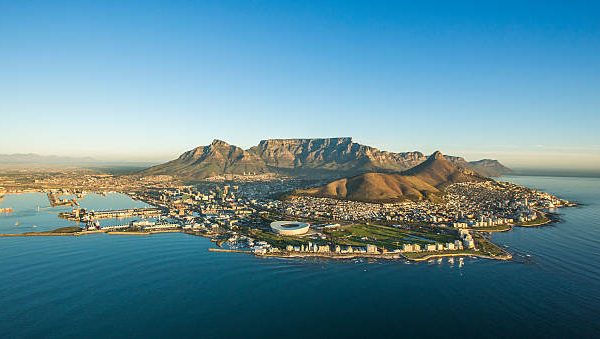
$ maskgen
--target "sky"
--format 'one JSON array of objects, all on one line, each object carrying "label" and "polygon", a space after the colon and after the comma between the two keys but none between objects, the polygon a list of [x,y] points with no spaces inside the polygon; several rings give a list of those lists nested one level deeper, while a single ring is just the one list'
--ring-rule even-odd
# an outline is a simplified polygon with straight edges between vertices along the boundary
[{"label": "sky", "polygon": [[434,151],[463,156],[470,160],[494,157],[510,167],[600,169],[600,3],[568,1],[232,1],[0,1],[0,153],[31,153],[94,157],[103,160],[158,161],[172,159],[187,150],[218,138],[247,149],[266,138],[280,138],[352,136],[355,141],[391,151]]}]

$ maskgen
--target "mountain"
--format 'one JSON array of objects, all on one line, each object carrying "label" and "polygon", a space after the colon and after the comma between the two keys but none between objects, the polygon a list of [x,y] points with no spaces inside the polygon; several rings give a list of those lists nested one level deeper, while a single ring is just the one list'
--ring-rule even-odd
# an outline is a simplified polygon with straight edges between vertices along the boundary
[{"label": "mountain", "polygon": [[354,177],[338,179],[323,186],[295,191],[292,195],[305,195],[319,197],[326,197],[369,202],[389,202],[407,200],[429,200],[436,201],[443,193],[444,188],[448,185],[461,182],[476,182],[490,180],[476,173],[470,169],[461,167],[448,160],[439,152],[435,152],[427,160],[413,168],[402,173],[365,173]]},{"label": "mountain", "polygon": [[423,154],[419,152],[409,152],[397,153],[381,151],[376,148],[356,143],[349,137],[339,138],[297,139],[275,139],[263,140],[256,146],[248,150],[258,155],[272,169],[289,174],[303,174],[317,171],[325,173],[328,171],[332,172],[353,174],[370,171],[400,171],[410,168],[423,161]]},{"label": "mountain", "polygon": [[413,176],[439,189],[442,189],[446,186],[455,183],[466,182],[483,181],[487,179],[473,170],[456,164],[450,161],[440,152],[436,151],[424,162],[402,173],[404,176]]},{"label": "mountain", "polygon": [[353,177],[339,179],[320,187],[294,191],[293,195],[305,195],[317,197],[325,197],[370,202],[386,202],[399,201],[407,199],[414,200],[433,199],[433,196],[442,193],[438,189],[415,177],[402,175],[395,173],[375,173],[374,172],[361,174]]},{"label": "mountain", "polygon": [[[337,138],[289,139],[274,139],[262,140],[258,145],[246,150],[216,139],[209,146],[201,146],[182,154],[179,158],[161,165],[152,167],[139,173],[143,175],[165,174],[177,176],[184,179],[200,179],[223,174],[264,173],[275,173],[294,176],[305,176],[333,178],[347,177],[370,172],[398,173],[418,165],[427,160],[426,156],[419,152],[403,152],[399,153],[383,151],[373,147],[356,143],[349,137]],[[447,160],[467,169],[471,165],[464,158],[447,156]]]},{"label": "mountain", "polygon": [[496,160],[488,159],[483,159],[481,160],[469,162],[470,167],[477,171],[479,173],[485,176],[492,177],[498,177],[512,172],[512,170],[506,167]]},{"label": "mountain", "polygon": [[70,157],[51,155],[42,155],[31,153],[25,154],[0,154],[0,164],[79,164],[90,163],[96,161],[92,158],[88,157]]},{"label": "mountain", "polygon": [[182,154],[179,158],[163,164],[155,166],[141,172],[143,175],[151,175],[164,174],[175,175],[184,178],[204,178],[219,175],[226,173],[267,173],[269,170],[263,160],[255,154],[220,140],[216,139],[209,145],[198,147]]}]

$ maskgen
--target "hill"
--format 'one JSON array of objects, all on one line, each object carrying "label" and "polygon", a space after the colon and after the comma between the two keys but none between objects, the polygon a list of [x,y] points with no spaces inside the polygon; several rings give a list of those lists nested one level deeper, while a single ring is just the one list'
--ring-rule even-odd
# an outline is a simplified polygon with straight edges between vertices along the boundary
[{"label": "hill", "polygon": [[399,201],[407,199],[414,200],[433,199],[434,196],[441,193],[438,189],[413,176],[406,176],[395,173],[366,173],[354,177],[339,179],[320,187],[296,191],[293,195],[305,195],[319,197],[326,197],[359,201],[372,202],[386,202]]},{"label": "hill", "polygon": [[241,174],[246,173],[267,173],[269,170],[263,160],[254,154],[220,140],[216,139],[210,145],[198,147],[182,154],[179,158],[163,164],[155,166],[141,172],[143,175],[155,175],[162,174],[173,175],[184,178],[204,178],[229,173]]},{"label": "hill", "polygon": [[352,177],[339,179],[319,187],[301,190],[297,190],[293,195],[305,195],[319,197],[326,197],[371,202],[389,202],[407,200],[437,200],[443,193],[443,189],[448,185],[460,182],[473,182],[489,180],[469,169],[463,168],[449,161],[439,152],[435,152],[424,162],[411,169],[400,174],[394,173],[367,173]]},{"label": "hill", "polygon": [[441,152],[436,151],[424,162],[402,173],[404,176],[413,176],[435,187],[440,189],[446,186],[454,183],[465,182],[483,181],[487,179],[471,169],[460,166],[447,160]]},{"label": "hill", "polygon": [[512,172],[512,170],[501,164],[499,161],[490,159],[481,159],[483,160],[474,161],[470,162],[470,167],[479,173],[485,176],[492,177],[498,177]]}]

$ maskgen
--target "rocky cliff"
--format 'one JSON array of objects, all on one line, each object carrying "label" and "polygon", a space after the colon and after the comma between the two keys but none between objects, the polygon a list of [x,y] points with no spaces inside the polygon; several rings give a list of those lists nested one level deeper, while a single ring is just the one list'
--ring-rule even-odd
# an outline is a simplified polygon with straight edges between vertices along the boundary
[{"label": "rocky cliff", "polygon": [[[145,170],[140,174],[147,175],[165,174],[177,176],[185,179],[201,179],[212,176],[224,174],[263,173],[277,173],[289,175],[300,175],[326,177],[337,177],[350,176],[369,172],[398,173],[414,167],[426,161],[427,157],[419,152],[403,152],[399,153],[383,151],[373,147],[356,143],[349,137],[337,138],[289,139],[274,139],[262,140],[258,145],[246,150],[216,139],[209,146],[201,146],[184,153],[177,159]],[[464,168],[470,168],[471,164],[459,157],[446,156],[446,160]]]}]

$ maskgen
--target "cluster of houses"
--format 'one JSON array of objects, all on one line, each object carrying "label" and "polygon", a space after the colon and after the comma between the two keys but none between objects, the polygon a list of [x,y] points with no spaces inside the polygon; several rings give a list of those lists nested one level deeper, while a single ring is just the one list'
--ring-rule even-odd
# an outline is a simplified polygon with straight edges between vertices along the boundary
[{"label": "cluster of houses", "polygon": [[302,245],[298,246],[288,245],[286,247],[286,252],[325,253],[350,254],[354,253],[373,254],[379,254],[380,252],[377,246],[369,244],[365,246],[349,246],[336,245],[332,246],[328,245],[321,245],[310,242],[306,245]]},{"label": "cluster of houses", "polygon": [[182,225],[177,222],[174,222],[166,220],[151,221],[149,220],[136,220],[125,224],[117,225],[110,225],[101,227],[97,221],[88,222],[85,229],[89,231],[91,230],[114,231],[127,231],[150,232],[154,232],[172,230],[178,230],[182,228]]},{"label": "cluster of houses", "polygon": [[[366,246],[334,245],[325,245],[309,242],[308,244],[296,245],[287,245],[284,252],[293,253],[337,254],[379,254],[390,253],[384,249],[380,249],[376,245],[368,244]],[[473,238],[469,231],[461,229],[459,232],[459,239],[452,242],[442,243],[434,243],[422,245],[418,243],[410,244],[403,244],[401,249],[395,250],[391,252],[398,253],[433,252],[452,251],[468,249],[475,249],[475,243]],[[258,254],[275,253],[281,252],[281,250],[272,246],[265,242],[258,242],[252,248],[254,253]]]},{"label": "cluster of houses", "polygon": [[450,223],[450,226],[457,228],[480,227],[484,227],[504,225],[509,225],[514,223],[514,219],[512,218],[493,217],[488,218],[480,217],[479,220],[475,220],[459,221]]},{"label": "cluster of houses", "polygon": [[422,222],[443,225],[453,225],[458,228],[463,227],[485,227],[536,220],[537,216],[535,211],[541,209],[551,209],[569,204],[569,202],[548,194],[510,183],[488,181],[481,183],[466,183],[450,185],[446,190],[445,203],[441,204],[428,201],[408,201],[382,204],[324,198],[308,197],[299,197],[282,202],[270,203],[259,201],[263,208],[269,210],[298,218],[335,220],[340,221],[349,221]]},{"label": "cluster of houses", "polygon": [[453,241],[455,242],[439,243],[435,243],[422,245],[417,243],[413,244],[403,244],[402,248],[402,252],[406,253],[425,252],[433,252],[452,251],[468,249],[475,249],[475,244],[474,240],[469,232],[465,230],[461,230],[460,234],[460,239]]}]

